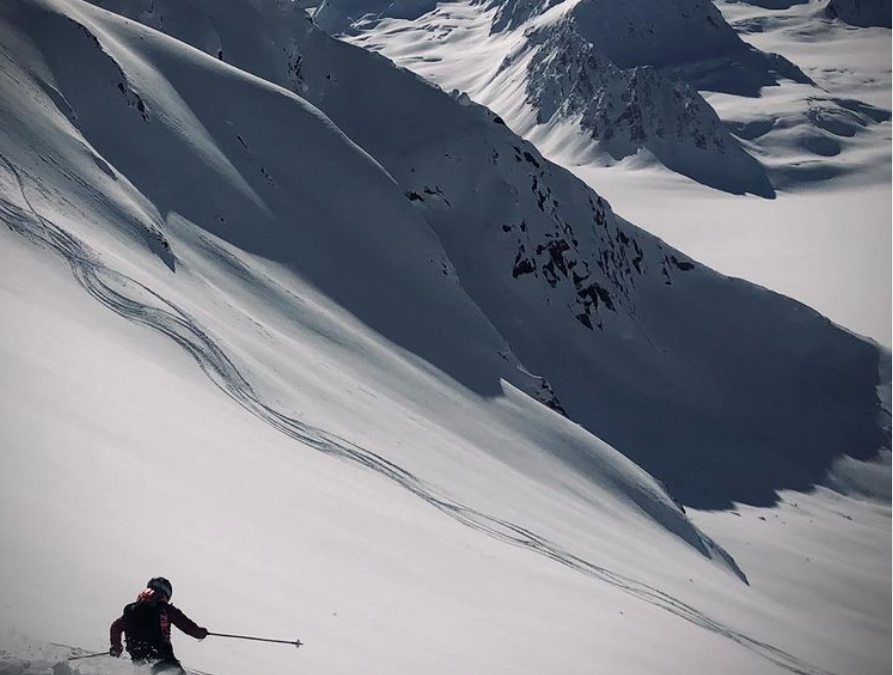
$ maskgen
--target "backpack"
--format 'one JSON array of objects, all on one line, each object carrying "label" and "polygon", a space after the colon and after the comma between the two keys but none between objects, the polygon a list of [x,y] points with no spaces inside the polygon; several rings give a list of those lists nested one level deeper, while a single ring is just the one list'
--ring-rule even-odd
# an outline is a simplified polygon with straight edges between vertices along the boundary
[{"label": "backpack", "polygon": [[127,650],[133,660],[143,660],[169,658],[172,654],[172,648],[162,628],[162,609],[153,603],[145,602],[135,602],[126,606],[123,611],[124,629]]}]

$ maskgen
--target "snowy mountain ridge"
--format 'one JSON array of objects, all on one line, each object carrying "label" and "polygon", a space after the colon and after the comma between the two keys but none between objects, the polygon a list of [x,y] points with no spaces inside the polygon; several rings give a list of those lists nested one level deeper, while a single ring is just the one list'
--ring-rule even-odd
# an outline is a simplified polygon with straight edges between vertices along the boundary
[{"label": "snowy mountain ridge", "polygon": [[[552,25],[527,33],[528,43],[534,50],[527,68],[527,101],[536,111],[538,125],[575,123],[595,140],[599,150],[617,161],[646,148],[667,167],[732,192],[748,191],[770,197],[774,192],[762,168],[729,133],[714,111],[690,85],[669,78],[651,65],[635,66],[626,70],[620,69],[582,38],[575,19],[569,16]],[[503,67],[511,66],[510,55],[503,63]]]},{"label": "snowy mountain ridge", "polygon": [[[850,139],[878,133],[872,128],[889,119],[889,112],[860,101],[838,100],[786,57],[758,49],[741,39],[740,26],[732,27],[713,3],[706,0],[611,2],[447,2],[435,8],[419,4],[411,14],[402,6],[327,0],[314,9],[314,20],[328,31],[395,60],[448,90],[458,89],[497,112],[516,132],[535,143],[547,157],[565,166],[609,165],[641,149],[639,162],[655,161],[697,182],[735,194],[751,193],[772,198],[776,189],[817,181],[856,170],[845,158]],[[773,88],[785,88],[801,98],[795,115],[776,110],[774,123],[762,109],[757,121],[717,115],[711,106],[724,97],[754,100]],[[859,117],[858,126],[849,126],[846,132],[817,123],[810,111],[815,103],[836,119]],[[622,137],[627,135],[625,115],[643,120],[636,141],[619,144],[612,131],[619,125]],[[575,92],[573,114],[553,115],[562,102],[561,93]],[[641,90],[652,91],[652,99],[661,103],[636,114],[636,97],[646,98]],[[644,65],[656,69],[643,79],[654,84],[629,87],[643,77],[632,73]],[[476,45],[467,56],[451,45]],[[558,88],[551,78],[557,77],[565,82]],[[787,108],[789,95],[779,95]],[[507,73],[507,64],[518,64]]]},{"label": "snowy mountain ridge", "polygon": [[[730,62],[747,74],[738,79],[774,83],[777,69],[789,77],[806,78],[797,68],[778,57],[764,55],[746,46],[710,3],[699,0],[668,3],[604,3],[600,2],[470,4],[468,9],[485,7],[492,41],[514,45],[502,61],[504,67],[532,51],[539,52],[525,68],[507,77],[480,74],[469,94],[493,108],[522,134],[535,133],[525,113],[507,108],[498,95],[490,96],[486,90],[505,91],[507,82],[527,81],[527,98],[537,125],[547,124],[561,96],[544,96],[558,70],[564,79],[580,67],[586,74],[575,73],[579,82],[563,88],[580,90],[574,107],[581,117],[570,124],[589,134],[601,150],[616,159],[636,151],[643,145],[672,169],[726,190],[773,194],[759,166],[724,129],[709,106],[695,91],[671,81],[692,82],[700,86],[711,79],[711,72],[728,73]],[[634,142],[620,151],[607,123],[596,124],[595,117],[630,115],[630,83],[644,78],[663,90],[661,107],[640,106],[652,119],[645,119]],[[345,13],[331,0],[317,8],[314,19],[331,32],[357,31],[356,42],[388,52],[388,17],[407,18],[388,7],[377,16],[385,19],[381,38],[375,38],[367,17],[355,19],[356,26],[330,18]],[[448,71],[437,66],[450,64],[440,55],[429,60],[420,59],[421,72],[449,88],[454,86]],[[660,74],[637,75],[635,69],[644,65],[659,69]],[[396,45],[392,55],[399,59],[406,49]],[[683,132],[664,139],[665,128]],[[707,165],[725,174],[716,180]],[[556,132],[539,129],[535,139]],[[587,161],[585,150],[572,161]],[[404,64],[415,68],[415,58],[410,56]],[[515,32],[519,36],[510,40],[501,33]],[[419,41],[415,49],[426,50],[425,41]],[[635,87],[653,91],[655,85]],[[586,65],[566,67],[581,60]],[[698,140],[702,135],[709,139],[706,144]],[[687,39],[678,40],[683,31]]]},{"label": "snowy mountain ridge", "polygon": [[612,62],[623,68],[651,65],[688,82],[700,90],[756,93],[760,87],[775,85],[782,78],[809,85],[810,80],[798,67],[780,55],[763,52],[747,44],[727,22],[715,4],[707,0],[671,0],[663,3],[647,0],[619,3],[612,3],[605,0],[581,0],[570,12],[579,24],[581,36],[602,50]]}]

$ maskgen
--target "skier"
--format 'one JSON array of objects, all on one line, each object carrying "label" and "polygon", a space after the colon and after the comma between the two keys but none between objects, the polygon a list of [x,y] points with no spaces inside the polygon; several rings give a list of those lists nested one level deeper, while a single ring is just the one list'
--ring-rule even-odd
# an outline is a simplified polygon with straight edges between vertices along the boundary
[{"label": "skier", "polygon": [[110,629],[111,647],[108,654],[118,658],[123,652],[121,637],[123,632],[126,637],[126,649],[132,660],[140,664],[152,664],[152,673],[168,675],[188,675],[174,655],[170,633],[170,624],[174,625],[187,634],[200,640],[208,636],[208,629],[199,626],[169,602],[172,595],[172,584],[164,577],[155,577],[148,582],[146,588],[138,594],[137,600],[124,608],[122,616],[113,622]]}]

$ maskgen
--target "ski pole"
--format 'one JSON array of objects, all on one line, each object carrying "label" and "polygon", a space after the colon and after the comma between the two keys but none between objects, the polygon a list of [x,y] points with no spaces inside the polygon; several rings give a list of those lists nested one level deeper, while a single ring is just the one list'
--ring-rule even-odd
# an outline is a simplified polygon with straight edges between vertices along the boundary
[{"label": "ski pole", "polygon": [[266,642],[293,645],[297,648],[304,644],[299,640],[290,641],[241,635],[212,632],[208,632],[208,636],[213,636],[237,639]]},{"label": "ski pole", "polygon": [[103,656],[108,656],[110,652],[106,651],[105,652],[95,653],[83,655],[75,656],[68,657],[68,661],[78,660],[85,659],[93,658]]}]

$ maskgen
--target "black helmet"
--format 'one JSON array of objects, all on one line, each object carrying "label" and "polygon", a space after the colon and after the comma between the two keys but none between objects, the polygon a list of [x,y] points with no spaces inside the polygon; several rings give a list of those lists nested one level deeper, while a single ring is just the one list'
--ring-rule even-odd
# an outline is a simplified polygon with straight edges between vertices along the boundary
[{"label": "black helmet", "polygon": [[170,600],[172,596],[172,585],[170,581],[163,577],[153,577],[147,584],[147,588],[163,593]]}]

